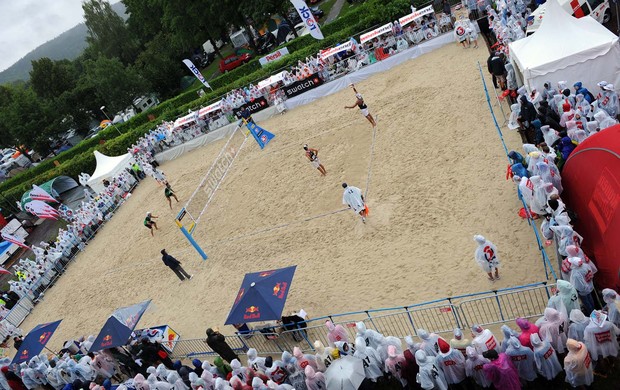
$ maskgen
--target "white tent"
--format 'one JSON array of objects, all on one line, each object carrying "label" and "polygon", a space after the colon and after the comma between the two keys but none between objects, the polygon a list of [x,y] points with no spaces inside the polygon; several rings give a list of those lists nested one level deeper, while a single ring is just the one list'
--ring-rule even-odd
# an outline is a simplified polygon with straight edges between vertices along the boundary
[{"label": "white tent", "polygon": [[527,88],[542,90],[544,82],[549,81],[555,86],[558,81],[567,81],[572,91],[572,84],[579,81],[595,95],[600,91],[596,84],[602,80],[612,83],[617,87],[620,83],[620,48],[618,42],[618,37],[591,17],[575,18],[562,8],[556,0],[549,0],[546,4],[546,11],[540,27],[534,34],[510,44],[510,55]]},{"label": "white tent", "polygon": [[111,156],[106,156],[97,151],[94,151],[96,162],[96,168],[90,179],[88,180],[87,185],[97,193],[101,192],[104,188],[102,180],[111,178],[123,170],[130,165],[132,157],[129,153],[119,156],[109,157]]}]

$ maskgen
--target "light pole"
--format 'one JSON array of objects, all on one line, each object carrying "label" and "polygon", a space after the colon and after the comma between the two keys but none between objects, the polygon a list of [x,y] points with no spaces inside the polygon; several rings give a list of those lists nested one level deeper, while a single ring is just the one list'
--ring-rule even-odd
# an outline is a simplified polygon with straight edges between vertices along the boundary
[{"label": "light pole", "polygon": [[116,129],[119,134],[119,135],[123,135],[122,134],[118,128],[115,125],[104,110],[105,108],[105,106],[101,106],[100,109],[104,115],[110,122],[112,126]]}]

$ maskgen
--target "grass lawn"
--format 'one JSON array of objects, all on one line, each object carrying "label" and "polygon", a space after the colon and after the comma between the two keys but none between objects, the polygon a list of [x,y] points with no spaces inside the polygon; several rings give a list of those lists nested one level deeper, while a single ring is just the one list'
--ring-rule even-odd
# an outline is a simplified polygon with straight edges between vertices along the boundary
[{"label": "grass lawn", "polygon": [[358,7],[363,3],[359,2],[355,2],[351,5],[347,4],[349,3],[345,1],[345,4],[344,4],[338,17],[341,17],[346,15],[357,8]]},{"label": "grass lawn", "polygon": [[318,6],[325,14],[324,13],[324,18],[326,18],[333,7],[337,0],[323,0]]}]

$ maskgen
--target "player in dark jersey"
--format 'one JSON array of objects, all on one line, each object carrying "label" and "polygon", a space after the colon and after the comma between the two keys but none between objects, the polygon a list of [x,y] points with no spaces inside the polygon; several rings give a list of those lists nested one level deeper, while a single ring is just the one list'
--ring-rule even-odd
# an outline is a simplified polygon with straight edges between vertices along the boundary
[{"label": "player in dark jersey", "polygon": [[153,220],[159,217],[158,216],[154,216],[151,212],[147,212],[144,221],[144,226],[148,228],[150,231],[152,236],[154,236],[153,227],[157,230],[158,230],[157,223]]},{"label": "player in dark jersey", "polygon": [[366,117],[373,127],[376,127],[376,122],[372,115],[369,112],[367,105],[366,105],[362,96],[355,88],[354,84],[349,85],[353,90],[357,99],[353,106],[345,106],[345,109],[351,109],[357,106],[362,114]]},{"label": "player in dark jersey", "polygon": [[303,147],[306,156],[314,168],[318,169],[322,176],[325,176],[327,172],[326,171],[324,167],[320,162],[319,158],[318,157],[318,151],[317,149],[309,148],[307,144],[306,143]]},{"label": "player in dark jersey", "polygon": [[175,193],[172,189],[169,183],[166,182],[165,188],[164,190],[164,194],[169,204],[171,210],[172,208],[171,201],[171,197],[172,197],[176,200],[177,204],[179,201]]}]

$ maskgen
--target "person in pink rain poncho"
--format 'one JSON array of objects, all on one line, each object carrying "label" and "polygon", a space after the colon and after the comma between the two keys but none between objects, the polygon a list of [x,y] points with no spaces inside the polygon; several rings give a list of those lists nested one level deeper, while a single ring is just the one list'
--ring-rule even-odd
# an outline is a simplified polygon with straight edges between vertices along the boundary
[{"label": "person in pink rain poncho", "polygon": [[390,373],[396,378],[400,381],[403,387],[407,386],[407,380],[403,376],[402,370],[406,364],[406,360],[402,354],[398,354],[396,348],[391,345],[387,347],[388,356],[385,362],[385,370]]},{"label": "person in pink rain poncho", "polygon": [[496,389],[507,390],[521,390],[521,385],[517,371],[510,358],[504,353],[499,354],[493,349],[484,352],[483,356],[491,361],[484,365],[483,369],[486,376],[492,383]]},{"label": "person in pink rain poncho", "polygon": [[309,365],[305,367],[305,375],[306,377],[305,382],[308,390],[322,390],[326,389],[325,379],[324,374],[320,372],[317,372]]},{"label": "person in pink rain poncho", "polygon": [[334,325],[332,321],[328,320],[325,323],[328,330],[328,334],[327,336],[330,346],[334,347],[335,342],[342,341],[348,343],[348,335],[346,331],[342,325]]},{"label": "person in pink rain poncho", "polygon": [[521,330],[521,332],[518,337],[519,340],[522,345],[531,349],[533,348],[530,340],[531,334],[538,334],[539,330],[537,326],[526,319],[521,317],[516,319],[516,323]]},{"label": "person in pink rain poncho", "polygon": [[296,363],[301,370],[305,370],[308,365],[312,367],[316,372],[317,368],[316,357],[312,355],[308,354],[303,354],[299,347],[294,347],[293,354],[296,359]]},{"label": "person in pink rain poncho", "polygon": [[549,341],[550,343],[558,353],[564,353],[565,349],[565,345],[567,338],[567,334],[568,328],[567,319],[563,314],[552,308],[546,308],[544,311],[544,318],[539,327],[539,333],[542,339]]}]

